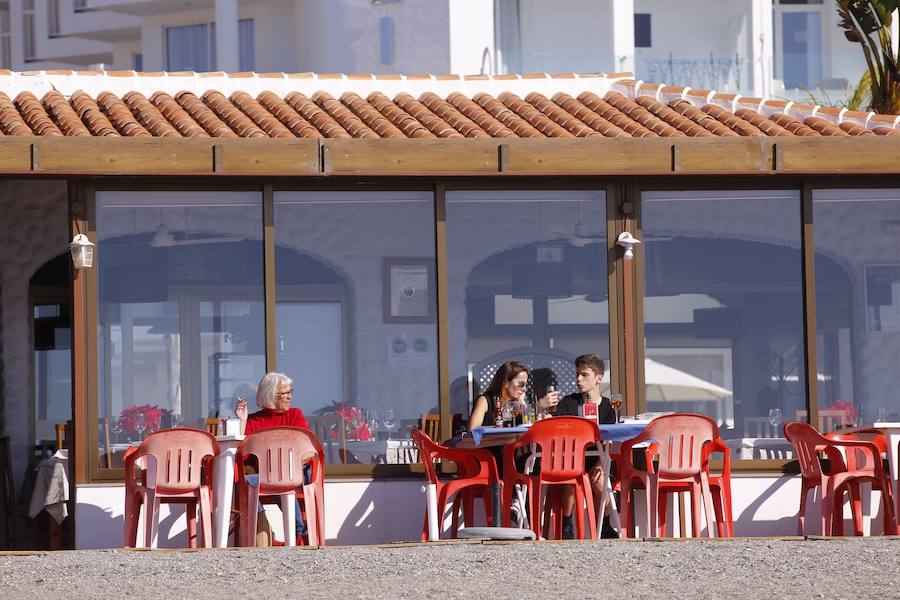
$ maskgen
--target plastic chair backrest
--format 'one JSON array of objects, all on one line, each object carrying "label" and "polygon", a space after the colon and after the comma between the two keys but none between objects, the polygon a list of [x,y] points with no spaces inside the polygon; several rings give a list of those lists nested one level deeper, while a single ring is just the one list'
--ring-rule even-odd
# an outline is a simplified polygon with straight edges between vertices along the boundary
[{"label": "plastic chair backrest", "polygon": [[793,445],[801,470],[801,474],[803,478],[819,480],[822,475],[822,469],[819,460],[818,451],[823,450],[828,441],[813,427],[806,423],[798,421],[784,423],[783,429],[785,438]]},{"label": "plastic chair backrest", "polygon": [[420,429],[412,429],[411,435],[419,451],[419,457],[429,482],[436,484],[439,482],[437,472],[435,468],[434,461],[435,455],[439,453],[440,446]]},{"label": "plastic chair backrest", "polygon": [[253,456],[258,462],[259,481],[261,493],[283,493],[299,488],[304,484],[303,473],[303,465],[312,461],[313,465],[312,481],[316,481],[320,478],[321,463],[324,459],[322,446],[311,431],[303,428],[283,426],[264,429],[248,435],[237,449],[237,455],[241,468],[246,457]]},{"label": "plastic chair backrest", "polygon": [[[830,433],[825,436],[828,439],[839,441],[863,441],[870,442],[876,446],[880,455],[887,453],[888,447],[887,437],[884,433],[876,431],[869,432],[836,433]],[[846,463],[847,467],[850,471],[863,470],[874,470],[873,458],[870,453],[861,451],[851,448],[846,448]]]},{"label": "plastic chair backrest", "polygon": [[460,449],[443,446],[434,441],[419,429],[412,429],[411,435],[419,451],[419,459],[422,464],[429,482],[437,485],[440,481],[434,464],[436,459],[452,461],[456,465],[458,479],[478,477],[486,477],[492,482],[499,481],[497,469],[494,459],[485,449]]},{"label": "plastic chair backrest", "polygon": [[[201,468],[209,459],[220,453],[216,439],[208,432],[195,429],[168,429],[151,433],[142,442],[130,460],[136,460],[142,457],[152,457],[156,464],[156,474],[155,489],[161,493],[179,493],[193,490],[210,481],[201,481]],[[211,470],[207,468],[206,476],[211,480]]]},{"label": "plastic chair backrest", "polygon": [[538,445],[541,453],[541,480],[551,481],[571,479],[583,473],[585,468],[585,451],[588,446],[600,440],[600,431],[597,423],[591,420],[578,417],[561,416],[538,421],[515,443],[517,447],[532,443]]},{"label": "plastic chair backrest", "polygon": [[651,421],[639,437],[645,440],[653,440],[653,453],[659,456],[657,472],[661,478],[681,478],[697,475],[704,467],[703,454],[705,445],[712,443],[719,434],[714,420],[704,415],[694,414],[673,414],[659,417]]}]

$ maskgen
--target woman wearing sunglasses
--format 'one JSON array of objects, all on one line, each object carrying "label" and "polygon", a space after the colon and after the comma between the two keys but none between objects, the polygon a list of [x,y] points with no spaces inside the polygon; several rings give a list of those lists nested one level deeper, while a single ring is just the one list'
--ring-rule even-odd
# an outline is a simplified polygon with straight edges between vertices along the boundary
[{"label": "woman wearing sunglasses", "polygon": [[[520,361],[509,361],[504,363],[498,368],[485,392],[476,399],[468,424],[469,431],[477,427],[494,426],[496,413],[501,412],[508,406],[519,414],[523,414],[527,407],[525,399],[528,377],[528,370]],[[538,411],[545,411],[556,405],[560,399],[557,390],[546,394],[536,402]]]}]

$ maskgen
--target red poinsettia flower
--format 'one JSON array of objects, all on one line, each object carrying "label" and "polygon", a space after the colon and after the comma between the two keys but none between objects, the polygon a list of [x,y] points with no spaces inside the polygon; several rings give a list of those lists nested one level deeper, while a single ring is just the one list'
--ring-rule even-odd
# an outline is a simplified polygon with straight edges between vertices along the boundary
[{"label": "red poinsettia flower", "polygon": [[827,409],[830,410],[843,410],[847,417],[847,424],[856,424],[858,421],[858,414],[853,404],[849,402],[844,402],[840,400],[835,400],[834,404]]},{"label": "red poinsettia flower", "polygon": [[139,435],[136,425],[138,414],[144,414],[145,428],[144,433],[150,431],[154,431],[160,428],[164,417],[170,418],[172,414],[170,410],[157,407],[146,404],[144,405],[135,405],[124,408],[120,414],[120,418],[123,433],[134,435]]},{"label": "red poinsettia flower", "polygon": [[[365,441],[373,439],[372,435],[359,408],[352,406],[344,406],[335,410],[335,414],[341,415],[343,420],[344,434],[345,438]],[[331,433],[332,439],[336,439],[340,437],[340,432],[336,430]]]}]

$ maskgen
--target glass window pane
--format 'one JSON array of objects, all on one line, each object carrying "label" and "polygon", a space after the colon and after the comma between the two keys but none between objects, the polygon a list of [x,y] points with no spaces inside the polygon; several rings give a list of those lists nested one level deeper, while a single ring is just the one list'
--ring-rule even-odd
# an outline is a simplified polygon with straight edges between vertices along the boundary
[{"label": "glass window pane", "polygon": [[900,403],[896,391],[900,385],[900,374],[895,363],[900,350],[900,255],[897,248],[900,231],[900,189],[873,189],[869,190],[813,190],[813,213],[815,252],[817,373],[820,416],[851,422],[900,421]]},{"label": "glass window pane", "polygon": [[[261,195],[257,192],[101,192],[97,193],[98,268],[99,282],[100,416],[111,424],[125,416],[125,431],[110,430],[112,444],[140,437],[131,414],[141,407],[149,416],[147,429],[179,422],[202,427],[205,418],[231,416],[237,394],[253,395],[265,368]],[[105,445],[106,432],[101,421],[101,446]]]},{"label": "glass window pane", "polygon": [[781,437],[781,422],[805,417],[805,397],[799,191],[644,192],[642,202],[645,297],[644,305],[646,349],[645,380],[648,411],[698,412],[715,418],[725,439],[733,439],[734,458],[784,458],[786,446],[757,440]]},{"label": "glass window pane", "polygon": [[255,70],[254,23],[254,19],[241,19],[238,23],[238,34],[239,38],[238,42],[239,52],[239,70],[246,72]]},{"label": "glass window pane", "polygon": [[[562,395],[576,392],[574,358],[590,352],[609,362],[609,333],[605,193],[601,191],[552,191],[456,191],[447,193],[447,249],[449,320],[449,355],[451,382],[451,410],[462,427],[467,423],[474,401],[485,391],[499,364],[512,359],[523,362],[532,372],[527,394],[543,395],[548,384],[555,381]],[[600,391],[608,393],[608,383]]]},{"label": "glass window pane", "polygon": [[214,61],[211,61],[210,52],[210,33],[207,24],[192,25],[171,27],[166,27],[166,55],[168,71],[196,71],[200,72],[212,70]]},{"label": "glass window pane", "polygon": [[439,413],[438,396],[434,271],[434,230],[433,195],[429,192],[279,192],[275,193],[277,368],[294,379],[294,404],[300,407],[325,445],[327,462],[372,462],[409,463],[417,460],[409,433],[425,413]]}]

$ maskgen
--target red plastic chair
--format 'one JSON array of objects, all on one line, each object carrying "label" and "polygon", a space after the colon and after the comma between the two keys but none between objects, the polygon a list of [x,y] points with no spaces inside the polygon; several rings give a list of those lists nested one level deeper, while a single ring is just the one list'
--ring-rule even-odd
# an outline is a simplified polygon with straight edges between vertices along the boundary
[{"label": "red plastic chair", "polygon": [[[665,493],[689,490],[691,497],[692,523],[692,535],[699,538],[700,518],[700,497],[702,497],[708,525],[707,532],[712,537],[712,519],[713,515],[708,466],[709,447],[718,436],[715,421],[703,415],[689,414],[674,414],[655,418],[641,434],[622,443],[620,452],[622,458],[620,479],[621,487],[622,532],[624,536],[631,535],[633,522],[631,494],[637,483],[642,485],[647,492],[647,519],[650,531],[656,531],[661,538],[665,533],[658,522],[658,509],[665,501]],[[649,442],[647,470],[638,469],[632,462],[632,450],[635,445],[644,442]],[[658,465],[655,470],[651,458],[658,456]]]},{"label": "red plastic chair", "polygon": [[[731,450],[718,435],[713,441],[704,447],[703,468],[706,472],[708,477],[717,529],[717,537],[733,537],[733,518],[730,480],[731,472]],[[667,504],[665,496],[661,495],[657,505],[659,524],[659,532],[665,532],[667,521]],[[709,467],[709,459],[711,455],[719,452],[723,455],[722,472],[717,475],[710,474]],[[678,482],[665,482],[665,487],[671,491],[690,492],[690,485],[686,483],[682,484],[680,488]]]},{"label": "red plastic chair", "polygon": [[[888,446],[888,440],[886,435],[879,431],[868,431],[848,433],[831,432],[825,435],[828,439],[839,441],[865,441],[873,443],[879,451],[879,459],[887,454]],[[850,496],[855,536],[863,536],[861,501],[859,482],[853,481],[847,483]],[[846,462],[848,469],[852,471],[873,468],[869,461],[871,457],[868,453],[855,450],[846,452]],[[878,491],[888,496],[888,501],[894,506],[892,485],[888,485],[885,490],[881,482],[869,482],[873,491]],[[900,533],[900,529],[896,523],[888,521],[888,516],[886,512],[883,516],[884,520],[884,534],[889,535]]]},{"label": "red plastic chair", "polygon": [[[470,527],[474,520],[474,500],[479,497],[483,502],[488,526],[493,526],[492,513],[492,486],[500,483],[496,464],[492,453],[482,449],[449,448],[438,444],[420,429],[412,429],[411,434],[419,450],[419,457],[425,471],[428,483],[436,485],[439,535],[444,512],[449,499],[453,497],[451,537],[457,537],[459,509],[463,508],[463,522]],[[435,466],[435,460],[451,461],[457,465],[457,475],[456,479],[442,481],[438,476]],[[421,537],[423,541],[428,539],[428,516],[426,511]]]},{"label": "red plastic chair", "polygon": [[[585,535],[584,509],[588,516],[588,538],[596,539],[597,530],[592,489],[588,475],[585,471],[585,450],[600,440],[600,429],[595,421],[577,417],[561,416],[538,421],[520,438],[504,448],[504,516],[504,526],[511,526],[509,511],[516,485],[521,484],[526,487],[529,506],[528,510],[531,528],[537,535],[549,536],[550,514],[555,513],[555,537],[562,537],[561,525],[562,513],[560,486],[575,485],[575,498],[576,536],[583,539]],[[540,473],[529,475],[517,471],[515,460],[515,451],[532,443],[541,454]],[[547,501],[548,510],[546,514],[543,532],[541,526],[541,494],[544,486],[548,486]]]},{"label": "red plastic chair", "polygon": [[[294,529],[295,498],[302,498],[305,511],[309,545],[325,546],[324,517],[324,451],[322,445],[311,431],[301,428],[284,426],[270,428],[255,432],[247,436],[236,451],[236,463],[239,479],[239,508],[241,515],[241,531],[243,535],[243,545],[254,547],[259,497],[264,496],[275,496],[281,499],[286,546],[295,546],[295,536],[290,534]],[[258,468],[259,481],[257,486],[248,485],[245,465],[255,463]],[[303,470],[304,464],[311,464],[311,478],[308,484],[304,483]]]},{"label": "red plastic chair", "polygon": [[[884,471],[881,458],[882,451],[874,441],[846,439],[831,439],[822,435],[809,424],[795,421],[784,424],[784,435],[791,442],[800,465],[802,481],[797,533],[804,536],[806,503],[808,491],[821,486],[821,508],[822,535],[832,536],[837,528],[843,536],[843,524],[842,511],[844,490],[850,491],[851,499],[859,497],[858,483],[869,482],[875,488],[888,491],[881,496],[884,513],[885,534],[897,532],[891,483]],[[854,523],[856,532],[861,535],[861,514],[854,509]],[[829,460],[829,472],[825,472],[819,459],[822,452]],[[847,462],[841,452],[840,448],[846,448]],[[833,436],[837,438],[850,436]]]},{"label": "red plastic chair", "polygon": [[[147,513],[145,520],[144,546],[156,547],[160,503],[182,503],[186,505],[188,538],[192,548],[197,546],[197,509],[199,504],[203,547],[212,547],[211,505],[212,473],[212,460],[219,452],[219,447],[214,437],[206,431],[191,429],[168,429],[151,433],[134,452],[127,454],[125,461],[125,547],[136,547],[139,515],[142,505]],[[143,463],[141,471],[141,482],[136,477],[136,467],[139,460]]]}]

